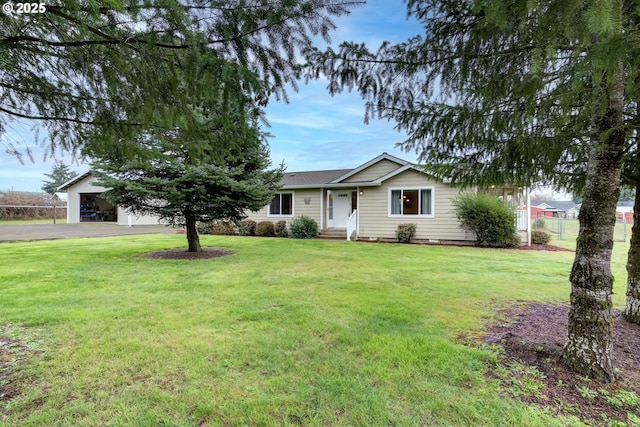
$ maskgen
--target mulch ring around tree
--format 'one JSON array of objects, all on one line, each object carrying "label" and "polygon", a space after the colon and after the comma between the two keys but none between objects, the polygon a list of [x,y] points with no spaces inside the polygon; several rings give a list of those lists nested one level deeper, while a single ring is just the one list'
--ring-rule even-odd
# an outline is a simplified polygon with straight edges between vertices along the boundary
[{"label": "mulch ring around tree", "polygon": [[499,345],[504,351],[498,366],[487,375],[491,379],[498,379],[509,395],[524,402],[547,408],[557,414],[577,417],[589,425],[602,426],[640,426],[640,326],[627,321],[619,310],[613,310],[614,322],[614,336],[613,361],[616,372],[616,383],[606,384],[580,376],[569,370],[560,360],[560,354],[565,341],[569,306],[565,305],[534,303],[524,304],[500,312],[502,322],[490,327],[483,338],[484,343]]},{"label": "mulch ring around tree", "polygon": [[219,248],[202,248],[202,251],[196,252],[189,252],[183,248],[178,249],[173,249],[151,252],[144,255],[146,258],[157,259],[184,260],[206,259],[222,257],[233,254],[234,252]]}]

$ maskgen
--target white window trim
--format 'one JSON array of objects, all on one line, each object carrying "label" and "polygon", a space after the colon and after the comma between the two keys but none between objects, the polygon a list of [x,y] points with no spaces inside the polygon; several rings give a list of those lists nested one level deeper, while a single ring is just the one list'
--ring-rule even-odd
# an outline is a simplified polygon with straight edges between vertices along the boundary
[{"label": "white window trim", "polygon": [[[406,187],[388,187],[388,217],[393,218],[435,218],[435,186],[410,186]],[[431,214],[392,214],[392,191],[404,191],[407,190],[431,190]],[[419,212],[421,207],[419,204]],[[419,199],[419,203],[421,203],[420,198]]]},{"label": "white window trim", "polygon": [[267,217],[274,218],[293,218],[295,213],[295,192],[291,191],[281,191],[275,193],[274,196],[277,194],[291,194],[292,198],[292,212],[293,213],[284,215],[280,214],[271,214],[270,210],[271,204],[270,202],[267,206]]}]

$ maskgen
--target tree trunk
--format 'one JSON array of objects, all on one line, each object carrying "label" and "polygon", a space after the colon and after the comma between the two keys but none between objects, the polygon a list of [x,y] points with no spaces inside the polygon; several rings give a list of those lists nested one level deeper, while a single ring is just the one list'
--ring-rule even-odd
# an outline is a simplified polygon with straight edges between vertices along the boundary
[{"label": "tree trunk", "polygon": [[636,189],[634,205],[633,223],[629,250],[626,267],[628,275],[626,298],[626,306],[624,314],[629,321],[640,324],[640,179],[636,183]]},{"label": "tree trunk", "polygon": [[196,226],[196,220],[194,216],[190,215],[185,215],[185,219],[186,235],[188,243],[188,252],[198,252],[202,251]]},{"label": "tree trunk", "polygon": [[611,299],[613,279],[610,267],[613,238],[625,140],[625,132],[622,126],[622,108],[624,100],[624,81],[621,69],[615,75],[610,86],[604,83],[600,94],[606,103],[606,109],[602,110],[596,107],[593,115],[590,157],[588,163],[584,197],[579,216],[580,229],[577,240],[576,253],[570,277],[572,287],[570,299],[571,303],[568,319],[568,335],[562,354],[563,361],[573,370],[583,375],[593,377],[603,382],[614,382],[615,378],[612,360],[613,332],[612,304]]}]

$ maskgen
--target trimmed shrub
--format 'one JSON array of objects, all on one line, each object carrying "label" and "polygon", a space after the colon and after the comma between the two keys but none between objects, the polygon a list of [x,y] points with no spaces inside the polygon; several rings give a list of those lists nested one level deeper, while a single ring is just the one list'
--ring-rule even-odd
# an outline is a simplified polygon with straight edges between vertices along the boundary
[{"label": "trimmed shrub", "polygon": [[290,233],[293,238],[305,239],[309,239],[317,237],[318,233],[318,227],[317,223],[314,219],[304,215],[293,219],[290,226]]},{"label": "trimmed shrub", "polygon": [[531,244],[547,245],[550,241],[551,237],[550,233],[540,230],[532,230],[531,233]]},{"label": "trimmed shrub", "polygon": [[417,224],[411,223],[405,224],[399,224],[396,230],[396,236],[399,243],[410,243],[411,240],[415,235],[417,227]]},{"label": "trimmed shrub", "polygon": [[256,221],[250,220],[251,219],[246,219],[239,222],[238,226],[238,230],[240,235],[243,236],[254,236],[256,233],[256,225],[257,225]]},{"label": "trimmed shrub", "polygon": [[540,218],[536,219],[535,219],[533,223],[533,228],[536,229],[540,229],[545,228],[545,220]]},{"label": "trimmed shrub", "polygon": [[211,234],[216,235],[235,235],[235,231],[233,223],[229,221],[217,221],[212,224]]},{"label": "trimmed shrub", "polygon": [[266,237],[274,237],[275,235],[274,225],[272,221],[262,221],[258,223],[257,222],[256,230],[256,234],[257,236]]},{"label": "trimmed shrub", "polygon": [[198,234],[202,235],[207,234],[211,234],[212,232],[212,226],[213,226],[212,222],[208,221],[206,222],[197,222],[196,227]]},{"label": "trimmed shrub", "polygon": [[480,246],[505,247],[517,246],[520,240],[515,228],[514,212],[504,201],[500,200],[494,195],[482,193],[478,194],[472,193],[460,194],[453,201],[454,211],[463,228],[476,234],[476,244]]},{"label": "trimmed shrub", "polygon": [[280,220],[275,223],[275,225],[274,232],[276,237],[280,237],[284,238],[288,237],[288,235],[287,222],[284,220]]}]

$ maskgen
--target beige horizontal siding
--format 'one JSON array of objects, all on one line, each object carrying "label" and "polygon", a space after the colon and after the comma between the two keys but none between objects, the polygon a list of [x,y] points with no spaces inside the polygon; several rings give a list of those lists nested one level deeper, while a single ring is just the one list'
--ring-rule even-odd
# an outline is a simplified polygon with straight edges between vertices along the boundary
[{"label": "beige horizontal siding", "polygon": [[[305,189],[303,190],[296,190],[294,197],[294,218],[303,215],[313,218],[320,226],[321,204],[321,189]],[[309,204],[305,204],[305,198],[308,198]]]},{"label": "beige horizontal siding", "polygon": [[[293,218],[303,215],[313,218],[318,224],[320,227],[321,203],[321,189],[304,189],[300,190],[282,191],[282,193],[293,192],[293,215],[289,216],[268,216],[268,205],[256,212],[247,212],[247,218],[257,222],[269,220],[269,221],[276,222],[280,220],[284,220],[290,223]],[[309,204],[305,204],[305,198],[308,198]]]},{"label": "beige horizontal siding", "polygon": [[363,170],[343,181],[344,183],[353,182],[365,182],[374,181],[379,178],[386,175],[400,167],[401,166],[397,163],[384,159],[374,164]]},{"label": "beige horizontal siding", "polygon": [[[459,190],[446,184],[437,182],[423,174],[413,170],[408,170],[388,180],[379,187],[360,187],[363,193],[359,198],[359,237],[365,239],[395,239],[397,226],[404,223],[417,223],[416,239],[429,240],[474,241],[474,235],[466,232],[459,227],[459,223],[453,212],[452,199],[458,195]],[[416,188],[432,187],[434,192],[434,218],[428,218],[416,216],[389,217],[389,188]],[[319,226],[323,225],[320,218],[326,207],[326,199],[321,213],[321,192],[326,194],[326,190],[314,189],[292,190],[294,194],[294,214],[290,217],[268,217],[266,206],[257,212],[248,212],[248,217],[257,222],[266,220],[275,221],[283,219],[289,222],[295,217],[302,215],[308,216],[317,221]],[[309,198],[309,204],[305,204],[304,197]],[[386,162],[393,165],[397,167],[393,162]]]},{"label": "beige horizontal siding", "polygon": [[[364,193],[360,198],[359,221],[359,237],[366,239],[395,239],[395,232],[399,224],[408,223],[417,223],[416,239],[449,240],[473,240],[473,236],[461,229],[453,211],[451,200],[458,194],[459,190],[443,183],[438,183],[424,175],[411,169],[384,182],[382,186],[365,188]],[[425,218],[417,216],[389,217],[389,188],[410,188],[413,187],[433,187],[434,195],[434,218]]]}]

